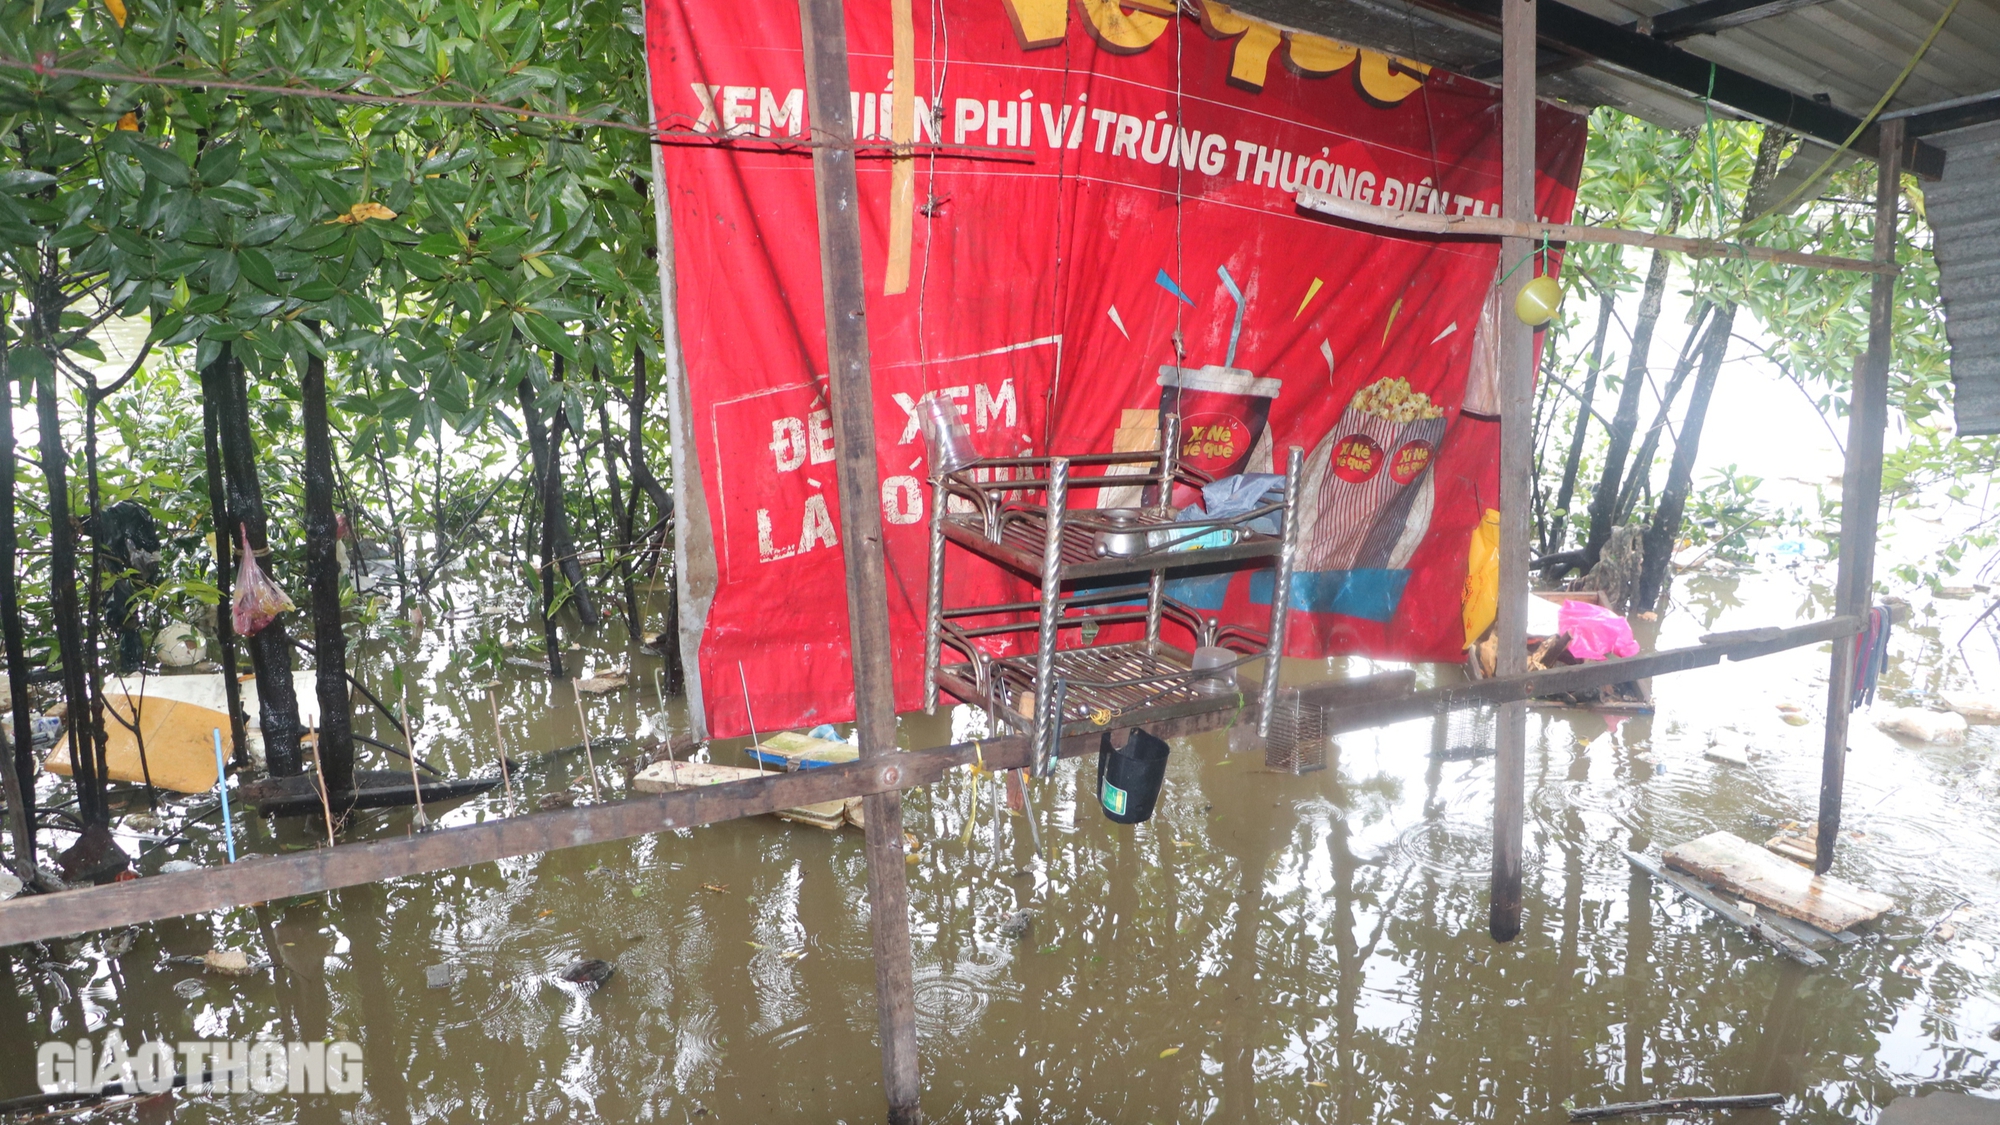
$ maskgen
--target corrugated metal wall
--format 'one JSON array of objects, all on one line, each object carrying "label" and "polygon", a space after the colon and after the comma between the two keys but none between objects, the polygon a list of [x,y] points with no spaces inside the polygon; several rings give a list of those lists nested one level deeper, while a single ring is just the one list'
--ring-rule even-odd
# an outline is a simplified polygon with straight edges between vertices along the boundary
[{"label": "corrugated metal wall", "polygon": [[1927,186],[1925,195],[1940,275],[1955,392],[1955,413],[1959,435],[2000,434],[2000,122],[1930,137],[1949,152],[1944,180]]}]

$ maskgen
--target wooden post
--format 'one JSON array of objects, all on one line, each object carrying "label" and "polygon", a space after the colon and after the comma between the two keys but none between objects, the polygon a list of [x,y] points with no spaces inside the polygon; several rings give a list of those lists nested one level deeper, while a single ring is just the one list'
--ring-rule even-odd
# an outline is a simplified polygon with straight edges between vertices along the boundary
[{"label": "wooden post", "polygon": [[[1502,271],[1512,269],[1501,294],[1498,383],[1501,409],[1500,540],[1496,675],[1504,677],[1524,673],[1532,461],[1531,409],[1534,372],[1534,331],[1513,315],[1515,297],[1534,274],[1533,263],[1516,265],[1534,249],[1534,242],[1520,238],[1503,238],[1500,252]],[[1534,0],[1503,0],[1502,171],[1502,217],[1527,223],[1535,218],[1534,191],[1536,40]],[[1489,931],[1496,941],[1510,941],[1520,932],[1526,740],[1526,703],[1513,702],[1500,705],[1496,733],[1496,777]]]},{"label": "wooden post", "polygon": [[[848,62],[842,0],[800,0],[809,113],[815,147],[813,156],[842,543],[845,566],[858,731],[863,761],[880,761],[896,755],[896,730],[872,383],[868,345]],[[877,982],[879,1023],[889,1121],[898,1125],[921,1120],[903,832],[899,791],[865,797],[868,882]]]},{"label": "wooden post", "polygon": [[[1883,442],[1887,419],[1887,396],[1895,275],[1892,269],[1874,274],[1871,296],[1868,347],[1855,367],[1850,397],[1849,428],[1846,444],[1835,602],[1836,614],[1865,615],[1872,600],[1872,571],[1879,516]],[[1832,865],[1840,826],[1856,643],[1836,640],[1831,663],[1814,872],[1824,875]],[[1880,123],[1874,255],[1879,266],[1894,266],[1904,122],[1894,118]]]}]

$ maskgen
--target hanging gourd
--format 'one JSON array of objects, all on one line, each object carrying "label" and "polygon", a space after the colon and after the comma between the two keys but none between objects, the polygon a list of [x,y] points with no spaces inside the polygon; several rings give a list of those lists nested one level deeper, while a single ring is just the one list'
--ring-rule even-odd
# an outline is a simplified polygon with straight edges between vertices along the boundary
[{"label": "hanging gourd", "polygon": [[1522,322],[1532,327],[1539,327],[1545,324],[1554,316],[1562,301],[1562,292],[1559,283],[1552,277],[1544,275],[1533,278],[1524,285],[1515,301],[1515,313]]}]

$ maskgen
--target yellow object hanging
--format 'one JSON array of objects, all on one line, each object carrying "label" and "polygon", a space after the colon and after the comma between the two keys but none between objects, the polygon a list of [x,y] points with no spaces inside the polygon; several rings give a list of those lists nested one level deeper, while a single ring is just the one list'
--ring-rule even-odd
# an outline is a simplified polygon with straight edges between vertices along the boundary
[{"label": "yellow object hanging", "polygon": [[1493,623],[1497,614],[1497,596],[1499,580],[1498,561],[1500,534],[1500,513],[1495,509],[1487,509],[1480,524],[1472,534],[1468,555],[1467,575],[1463,591],[1463,619],[1466,648],[1472,647]]},{"label": "yellow object hanging", "polygon": [[1545,275],[1531,279],[1526,283],[1517,297],[1515,304],[1516,315],[1524,323],[1538,328],[1552,318],[1562,302],[1562,290],[1554,278]]}]

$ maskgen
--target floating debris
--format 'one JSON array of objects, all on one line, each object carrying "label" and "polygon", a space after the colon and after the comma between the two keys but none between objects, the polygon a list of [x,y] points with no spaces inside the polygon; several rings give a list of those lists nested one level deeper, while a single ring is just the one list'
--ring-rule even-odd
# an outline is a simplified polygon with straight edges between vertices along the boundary
[{"label": "floating debris", "polygon": [[1037,912],[1032,908],[1022,908],[1011,913],[1000,923],[999,932],[1006,937],[1020,938],[1029,932]]},{"label": "floating debris", "polygon": [[247,976],[253,971],[247,956],[241,950],[229,949],[227,950],[212,950],[202,957],[202,963],[209,971],[230,976]]},{"label": "floating debris", "polygon": [[1888,733],[1932,744],[1957,745],[1965,741],[1968,725],[1966,716],[1955,712],[1936,712],[1914,707],[1894,708],[1874,719],[1876,727]]},{"label": "floating debris", "polygon": [[569,966],[560,974],[562,979],[570,983],[595,987],[600,986],[612,976],[616,968],[614,964],[600,959],[587,959],[575,962]]}]

